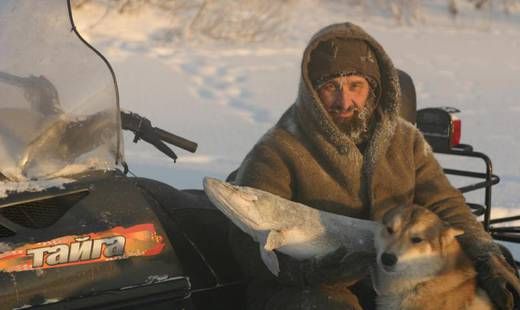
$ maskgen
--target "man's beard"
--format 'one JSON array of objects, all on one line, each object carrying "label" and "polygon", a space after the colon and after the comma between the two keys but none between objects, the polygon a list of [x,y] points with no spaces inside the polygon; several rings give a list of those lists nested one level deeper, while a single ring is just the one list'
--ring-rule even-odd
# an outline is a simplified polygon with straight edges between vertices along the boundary
[{"label": "man's beard", "polygon": [[336,120],[334,121],[337,127],[346,135],[357,145],[362,143],[366,141],[369,135],[370,123],[371,117],[375,108],[375,101],[371,95],[367,100],[366,104],[360,109],[354,109],[353,114],[349,119]]}]

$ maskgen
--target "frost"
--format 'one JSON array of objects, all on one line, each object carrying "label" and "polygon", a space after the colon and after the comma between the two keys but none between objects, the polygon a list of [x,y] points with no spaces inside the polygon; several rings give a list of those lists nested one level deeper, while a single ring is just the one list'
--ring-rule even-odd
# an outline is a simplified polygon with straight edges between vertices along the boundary
[{"label": "frost", "polygon": [[149,276],[145,282],[147,284],[149,284],[163,282],[169,278],[169,276],[167,275],[151,275],[153,276]]},{"label": "frost", "polygon": [[63,189],[65,184],[75,181],[73,179],[61,178],[56,178],[56,179],[41,181],[32,181],[10,182],[6,182],[0,183],[0,198],[5,198],[14,193],[27,192],[37,192],[45,190],[51,188],[56,188]]},{"label": "frost", "polygon": [[148,276],[146,280],[141,284],[122,287],[121,290],[133,289],[134,288],[148,285],[156,283],[160,283],[180,279],[185,279],[185,277],[179,276],[175,277],[171,277],[168,275],[150,275],[152,276]]},{"label": "frost", "polygon": [[[8,243],[0,242],[0,253],[4,253],[8,251],[12,250],[12,245],[11,247]],[[0,196],[1,198],[1,194]]]},{"label": "frost", "polygon": [[[49,304],[56,303],[60,301],[59,299],[48,299],[43,302],[43,303],[37,305],[44,305]],[[13,310],[26,309],[31,308],[36,305],[25,305],[15,308],[13,308]]]}]

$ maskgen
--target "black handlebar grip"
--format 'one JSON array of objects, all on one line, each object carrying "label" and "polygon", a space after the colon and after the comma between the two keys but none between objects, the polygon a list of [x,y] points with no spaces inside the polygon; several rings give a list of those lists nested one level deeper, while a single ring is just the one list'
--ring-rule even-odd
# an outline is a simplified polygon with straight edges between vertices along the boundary
[{"label": "black handlebar grip", "polygon": [[155,127],[154,126],[154,130],[160,139],[168,143],[176,146],[190,152],[195,153],[199,144],[196,143],[181,137],[168,132],[159,128]]}]

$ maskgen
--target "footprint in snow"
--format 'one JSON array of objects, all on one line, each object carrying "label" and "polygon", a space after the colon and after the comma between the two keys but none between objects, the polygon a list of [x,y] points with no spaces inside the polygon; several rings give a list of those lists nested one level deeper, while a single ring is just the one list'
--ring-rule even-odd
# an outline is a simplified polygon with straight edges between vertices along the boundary
[{"label": "footprint in snow", "polygon": [[244,88],[247,81],[247,75],[238,68],[231,70],[224,66],[217,66],[200,61],[192,63],[184,63],[180,65],[180,69],[192,80],[191,87],[192,92],[201,98],[210,102],[230,107],[254,122],[266,123],[272,120],[268,110],[253,104],[251,98],[253,94]]}]

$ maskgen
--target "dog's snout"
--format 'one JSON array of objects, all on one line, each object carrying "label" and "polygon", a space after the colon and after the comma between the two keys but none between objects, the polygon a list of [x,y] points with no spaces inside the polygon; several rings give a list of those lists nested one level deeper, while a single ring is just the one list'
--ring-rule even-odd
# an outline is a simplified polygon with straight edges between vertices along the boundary
[{"label": "dog's snout", "polygon": [[394,254],[385,252],[381,255],[381,262],[386,266],[394,266],[397,262],[398,259],[397,258]]}]

